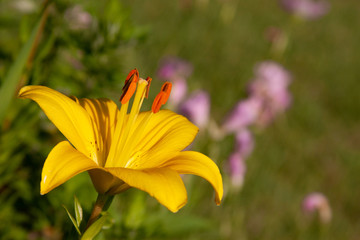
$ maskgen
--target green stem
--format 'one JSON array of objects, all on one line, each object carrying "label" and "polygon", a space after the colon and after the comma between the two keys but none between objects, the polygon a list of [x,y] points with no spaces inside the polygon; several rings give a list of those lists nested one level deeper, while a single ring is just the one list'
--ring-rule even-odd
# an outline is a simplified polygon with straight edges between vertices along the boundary
[{"label": "green stem", "polygon": [[84,232],[97,220],[101,213],[102,212],[107,210],[111,204],[112,201],[114,196],[111,195],[99,194],[93,208],[89,219],[85,228]]}]

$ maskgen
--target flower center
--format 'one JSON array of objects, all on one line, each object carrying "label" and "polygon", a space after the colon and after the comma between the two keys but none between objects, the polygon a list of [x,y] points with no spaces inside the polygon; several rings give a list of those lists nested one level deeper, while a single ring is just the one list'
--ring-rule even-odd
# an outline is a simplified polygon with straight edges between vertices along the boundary
[{"label": "flower center", "polygon": [[[137,166],[131,163],[140,157],[140,155],[134,157],[133,151],[140,140],[140,138],[152,116],[159,111],[161,106],[165,104],[169,97],[171,90],[171,83],[168,82],[164,83],[159,94],[155,97],[152,107],[152,111],[143,118],[141,124],[135,124],[139,114],[144,98],[148,97],[150,86],[152,79],[148,76],[146,80],[139,78],[139,72],[135,69],[130,72],[125,81],[125,84],[123,88],[123,92],[120,98],[121,106],[119,115],[108,156],[104,167],[126,167]],[[135,92],[135,95],[129,115],[128,110],[129,101]]]}]

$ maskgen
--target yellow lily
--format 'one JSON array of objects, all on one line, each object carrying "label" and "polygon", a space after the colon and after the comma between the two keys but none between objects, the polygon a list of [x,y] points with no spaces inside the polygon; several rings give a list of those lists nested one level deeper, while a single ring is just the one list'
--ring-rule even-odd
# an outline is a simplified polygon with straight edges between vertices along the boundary
[{"label": "yellow lily", "polygon": [[[151,195],[172,212],[176,212],[187,202],[187,194],[180,174],[194,174],[206,179],[213,187],[215,191],[215,201],[219,205],[222,199],[223,191],[222,177],[216,164],[208,157],[198,152],[192,151],[182,151],[191,143],[198,132],[198,128],[182,116],[168,110],[159,110],[170,95],[171,83],[165,83],[154,101],[151,111],[140,112],[141,105],[149,90],[151,78],[144,79],[138,78],[138,73],[135,68],[127,77],[121,98],[121,109],[113,101],[104,98],[100,99],[72,99],[56,91],[44,86],[24,86],[19,93],[19,97],[31,99],[38,103],[47,116],[68,140],[58,143],[49,154],[44,164],[41,182],[41,194],[47,193],[81,172],[88,171],[94,186],[99,194],[114,195],[133,187],[144,191]],[[136,90],[131,110],[128,114],[129,100]]]}]

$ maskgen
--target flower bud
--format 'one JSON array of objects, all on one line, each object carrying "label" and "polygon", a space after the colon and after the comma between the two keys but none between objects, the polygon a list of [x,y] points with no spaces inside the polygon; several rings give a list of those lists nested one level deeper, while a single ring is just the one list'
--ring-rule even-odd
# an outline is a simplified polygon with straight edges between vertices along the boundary
[{"label": "flower bud", "polygon": [[321,222],[326,223],[330,222],[332,215],[331,209],[327,198],[321,193],[316,192],[308,195],[307,195],[303,201],[303,209],[306,214],[312,214],[310,213],[318,212],[319,216]]}]

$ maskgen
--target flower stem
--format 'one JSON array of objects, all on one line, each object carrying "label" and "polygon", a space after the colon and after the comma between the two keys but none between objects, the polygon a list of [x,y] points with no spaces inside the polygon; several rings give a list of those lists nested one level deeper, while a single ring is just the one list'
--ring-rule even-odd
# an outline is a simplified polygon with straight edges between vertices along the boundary
[{"label": "flower stem", "polygon": [[89,219],[85,228],[84,232],[97,220],[100,215],[102,211],[106,211],[109,207],[110,206],[114,196],[111,195],[99,194],[93,208]]}]

